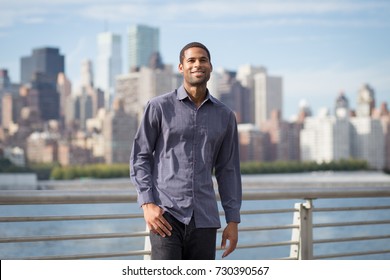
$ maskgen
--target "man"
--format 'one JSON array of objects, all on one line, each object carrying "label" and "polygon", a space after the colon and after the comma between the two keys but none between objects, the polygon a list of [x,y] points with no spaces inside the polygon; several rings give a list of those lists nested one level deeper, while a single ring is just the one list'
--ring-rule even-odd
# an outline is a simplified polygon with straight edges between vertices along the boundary
[{"label": "man", "polygon": [[144,212],[144,217],[150,232],[152,251],[152,259],[215,259],[216,239],[216,229],[221,227],[212,179],[213,169],[218,183],[218,188],[225,214],[227,225],[223,232],[221,245],[225,250],[222,257],[229,255],[236,247],[238,239],[238,224],[240,220],[240,209],[242,192],[239,159],[237,126],[234,113],[226,106],[209,94],[207,87],[212,67],[209,50],[202,43],[195,42],[185,45],[180,53],[180,62],[178,69],[184,78],[182,86],[171,92],[151,99],[147,104],[142,122],[135,137],[130,162],[130,173],[138,193],[138,201]]}]

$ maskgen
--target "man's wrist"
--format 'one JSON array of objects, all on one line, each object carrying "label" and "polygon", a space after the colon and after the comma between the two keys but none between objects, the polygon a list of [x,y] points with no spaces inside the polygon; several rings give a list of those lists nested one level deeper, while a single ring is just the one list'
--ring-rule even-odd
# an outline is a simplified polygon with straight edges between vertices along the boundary
[{"label": "man's wrist", "polygon": [[144,208],[150,206],[150,205],[155,203],[152,202],[148,202],[143,204],[142,203],[141,208]]}]

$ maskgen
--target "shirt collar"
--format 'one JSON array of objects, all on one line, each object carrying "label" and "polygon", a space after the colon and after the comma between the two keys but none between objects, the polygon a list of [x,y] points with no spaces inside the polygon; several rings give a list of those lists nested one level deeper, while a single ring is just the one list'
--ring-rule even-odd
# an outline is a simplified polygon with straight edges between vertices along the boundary
[{"label": "shirt collar", "polygon": [[[183,99],[188,98],[188,95],[183,85],[181,85],[177,90],[177,99],[180,100],[185,100]],[[213,96],[210,94],[208,88],[206,94],[206,99],[204,100],[208,101],[209,100],[214,103],[216,102]]]}]

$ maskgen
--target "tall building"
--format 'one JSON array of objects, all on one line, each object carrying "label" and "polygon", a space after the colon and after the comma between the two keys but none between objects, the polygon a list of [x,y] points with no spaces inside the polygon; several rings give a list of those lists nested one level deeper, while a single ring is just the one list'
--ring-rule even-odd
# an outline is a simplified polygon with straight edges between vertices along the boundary
[{"label": "tall building", "polygon": [[260,127],[261,123],[271,118],[271,112],[275,110],[280,112],[282,114],[283,110],[282,105],[282,77],[268,76],[266,68],[262,67],[254,67],[250,65],[245,65],[238,68],[237,79],[243,86],[248,88],[250,92],[250,101],[251,107],[247,109],[251,112],[251,121]]},{"label": "tall building", "polygon": [[50,78],[44,74],[39,72],[36,72],[33,77],[31,83],[31,88],[37,93],[38,99],[38,107],[40,116],[43,121],[52,120],[58,120],[60,117],[60,96],[57,90],[57,85],[52,83]]},{"label": "tall building", "polygon": [[178,87],[179,83],[177,76],[173,71],[172,66],[165,66],[165,69],[155,69],[148,67],[143,67],[137,72],[133,72],[119,76],[117,79],[117,84],[116,88],[117,92],[117,96],[123,99],[124,109],[126,113],[135,115],[140,122],[147,101],[153,97],[166,93]]},{"label": "tall building", "polygon": [[[122,73],[122,54],[121,56],[122,49],[121,36],[110,32],[106,32],[98,34],[97,39],[98,50],[97,59],[95,83],[95,87],[96,87],[104,91],[106,100],[106,106],[109,107],[111,103],[115,96],[115,78]],[[83,72],[83,83],[88,83],[89,77],[85,74],[90,74],[92,77],[92,70],[86,63]]]},{"label": "tall building", "polygon": [[254,76],[257,74],[262,73],[266,73],[266,68],[262,67],[257,67],[250,65],[244,65],[239,67],[237,72],[236,79],[245,87],[249,90],[249,98],[248,98],[250,106],[247,109],[248,114],[250,117],[250,123],[255,123],[255,85]]},{"label": "tall building", "polygon": [[369,116],[359,116],[350,118],[347,114],[339,114],[335,116],[329,116],[329,113],[323,110],[318,117],[309,117],[305,119],[303,128],[300,136],[301,158],[304,161],[329,162],[328,161],[352,158],[365,160],[371,168],[382,170],[385,166],[386,151],[385,138],[385,132],[379,119],[373,119]]},{"label": "tall building", "polygon": [[299,123],[290,123],[281,119],[280,111],[274,110],[272,113],[270,118],[262,123],[260,130],[267,136],[264,142],[265,152],[265,157],[266,161],[290,161],[288,160],[296,161],[300,160],[299,137],[301,126]]},{"label": "tall building", "polygon": [[128,61],[129,65],[128,67],[129,71],[133,71],[143,66],[148,66],[150,61],[150,57],[155,53],[159,53],[159,29],[157,28],[144,25],[135,25],[128,28]]},{"label": "tall building", "polygon": [[11,83],[10,78],[8,74],[8,70],[4,69],[0,69],[0,91],[4,89],[6,89],[10,87]]},{"label": "tall building", "polygon": [[385,151],[385,169],[390,172],[390,113],[387,107],[387,103],[383,102],[380,107],[377,118],[380,119],[382,126],[384,135]]},{"label": "tall building", "polygon": [[348,118],[337,118],[334,116],[330,116],[327,110],[323,109],[318,117],[307,117],[304,121],[304,127],[301,131],[300,138],[301,160],[304,161],[329,162],[334,160],[347,159],[351,157],[350,140],[350,123]]},{"label": "tall building", "polygon": [[87,59],[87,60],[82,61],[81,68],[81,86],[86,87],[93,87],[93,77],[94,79],[93,72],[93,68],[92,61]]},{"label": "tall building", "polygon": [[352,128],[351,135],[351,153],[353,157],[366,160],[369,166],[373,168],[381,170],[385,167],[385,136],[380,119],[373,119],[369,117],[356,117],[351,119]]},{"label": "tall building", "polygon": [[238,124],[239,143],[240,155],[240,161],[242,162],[261,161],[265,161],[264,141],[265,135],[253,124],[246,123],[244,124]]},{"label": "tall building", "polygon": [[12,83],[8,73],[8,69],[0,69],[0,123],[2,122],[3,110],[7,110],[7,108],[3,107],[2,106],[2,98],[6,95],[12,95],[12,98],[18,98],[19,94],[19,84],[16,84]]},{"label": "tall building", "polygon": [[335,103],[335,115],[338,116],[342,117],[342,115],[347,114],[349,114],[349,102],[347,98],[344,93],[345,92],[340,92],[339,96],[336,98]]},{"label": "tall building", "polygon": [[60,103],[59,107],[60,107],[59,111],[60,117],[64,124],[68,124],[72,121],[74,112],[73,111],[73,105],[71,91],[72,93],[72,85],[70,81],[65,75],[64,73],[60,73],[58,76],[57,83],[57,90],[59,94],[60,98]]},{"label": "tall building", "polygon": [[116,98],[113,103],[113,110],[109,112],[104,121],[103,129],[103,133],[105,144],[104,155],[106,163],[128,163],[130,152],[131,154],[131,144],[136,132],[138,126],[136,118],[131,114],[126,113],[124,110],[123,102],[120,98]]},{"label": "tall building", "polygon": [[61,55],[58,48],[44,47],[46,48],[41,48],[33,49],[32,56],[21,57],[21,83],[30,83],[37,72],[45,76],[49,83],[55,85],[57,81],[58,74],[62,72],[65,73],[65,62],[64,55]]},{"label": "tall building", "polygon": [[259,126],[264,122],[271,119],[271,115],[274,110],[280,112],[282,119],[282,114],[283,110],[282,105],[282,78],[280,77],[269,76],[264,71],[263,73],[259,73],[254,76],[255,85],[254,90],[254,105],[255,107],[254,112],[255,120],[255,124]]},{"label": "tall building", "polygon": [[356,112],[358,117],[369,117],[375,107],[375,95],[374,91],[368,84],[364,84],[359,90],[358,92],[357,105],[357,112]]},{"label": "tall building", "polygon": [[208,86],[209,89],[214,96],[218,96],[219,100],[229,107],[235,112],[238,123],[251,123],[251,118],[250,113],[248,109],[250,107],[249,94],[249,89],[242,86],[240,82],[236,78],[236,73],[222,69],[217,73],[213,75],[214,79],[214,86],[212,83],[212,89]]},{"label": "tall building", "polygon": [[6,94],[2,96],[1,101],[2,106],[1,123],[2,128],[6,129],[10,129],[9,128],[15,121],[13,114],[14,112],[13,107],[14,102],[13,97],[11,94]]}]

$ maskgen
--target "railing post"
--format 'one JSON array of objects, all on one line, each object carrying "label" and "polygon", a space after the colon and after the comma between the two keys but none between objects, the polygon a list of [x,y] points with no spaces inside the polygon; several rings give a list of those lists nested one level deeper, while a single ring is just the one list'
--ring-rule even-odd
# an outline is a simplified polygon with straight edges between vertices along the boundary
[{"label": "railing post", "polygon": [[[151,251],[151,246],[149,234],[147,235],[145,237],[144,246],[144,250],[147,251]],[[151,260],[151,254],[145,254],[144,256],[144,260]],[[146,226],[146,232],[148,232],[149,233],[150,231],[147,225]]]},{"label": "railing post", "polygon": [[294,228],[292,232],[292,241],[298,242],[298,244],[293,244],[290,249],[290,257],[292,257],[301,260],[308,260],[313,258],[313,234],[312,211],[313,206],[312,204],[312,200],[307,200],[307,203],[296,203],[295,207],[298,211],[294,213],[293,224],[298,226],[298,228]]}]

